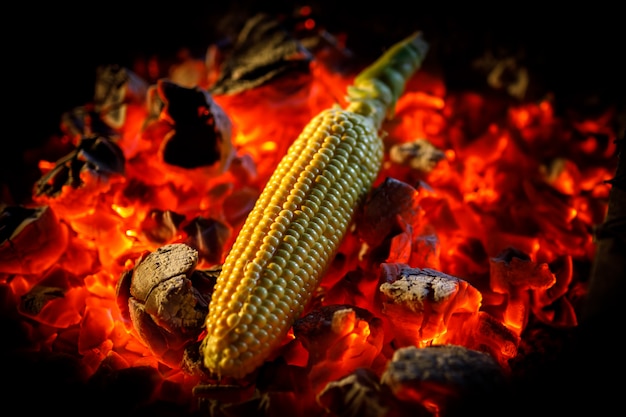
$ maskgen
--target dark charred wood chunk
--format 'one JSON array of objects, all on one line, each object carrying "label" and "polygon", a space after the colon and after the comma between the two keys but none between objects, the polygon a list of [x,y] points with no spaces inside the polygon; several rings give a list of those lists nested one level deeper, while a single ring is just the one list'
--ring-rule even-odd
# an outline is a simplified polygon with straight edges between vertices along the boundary
[{"label": "dark charred wood chunk", "polygon": [[43,277],[44,272],[55,263],[65,250],[68,244],[68,231],[64,224],[60,222],[56,214],[47,206],[33,207],[0,205],[0,273],[39,274]]},{"label": "dark charred wood chunk", "polygon": [[29,222],[33,221],[39,217],[44,209],[45,208],[30,208],[22,206],[4,206],[0,212],[0,243],[3,243],[8,240]]},{"label": "dark charred wood chunk", "polygon": [[[504,402],[508,377],[495,359],[486,353],[455,345],[438,345],[421,348],[413,346],[397,349],[381,378],[381,383],[389,387],[397,398],[404,401],[421,403],[437,412],[441,416],[472,415],[492,415]],[[506,413],[506,408],[498,411]]]},{"label": "dark charred wood chunk", "polygon": [[162,156],[164,163],[188,169],[216,165],[225,159],[229,158],[231,134],[231,122],[223,111],[213,100],[210,94],[205,90],[198,87],[192,88],[183,87],[167,79],[160,79],[157,85],[157,91],[164,104],[161,114],[172,124],[172,133],[165,138],[162,144]]},{"label": "dark charred wood chunk", "polygon": [[36,318],[45,307],[52,301],[64,299],[64,298],[73,285],[77,285],[79,282],[75,277],[66,271],[59,268],[52,268],[46,273],[41,275],[44,277],[32,288],[26,294],[22,295],[18,309],[20,313],[30,317]]},{"label": "dark charred wood chunk", "polygon": [[387,415],[392,407],[390,400],[389,392],[386,392],[386,387],[381,385],[375,373],[369,369],[359,368],[349,375],[337,381],[330,382],[317,396],[317,401],[327,411],[338,417],[382,417]]},{"label": "dark charred wood chunk", "polygon": [[231,232],[229,227],[220,221],[211,218],[197,217],[183,227],[183,229],[188,236],[185,243],[198,251],[200,257],[211,265],[215,265],[219,263],[227,240],[230,238]]},{"label": "dark charred wood chunk", "polygon": [[55,167],[43,176],[36,182],[34,192],[36,196],[44,196],[53,197],[59,195],[65,185],[78,188],[84,184],[80,176],[82,171],[87,171],[91,176],[108,178],[117,175],[125,175],[125,157],[123,152],[117,144],[107,137],[97,135],[83,138],[77,147],[65,156],[56,161]]},{"label": "dark charred wood chunk", "polygon": [[363,240],[371,246],[380,245],[384,240],[392,237],[403,231],[398,222],[398,217],[403,218],[407,223],[411,223],[419,214],[420,208],[417,202],[418,191],[412,186],[402,181],[392,178],[386,178],[381,185],[375,188],[361,210],[357,212],[355,221],[359,235]]},{"label": "dark charred wood chunk", "polygon": [[312,56],[310,52],[283,27],[280,21],[266,14],[260,13],[249,19],[241,31],[226,60],[220,69],[220,75],[210,91],[214,94],[232,94],[259,86],[282,75],[295,72],[308,73]]},{"label": "dark charred wood chunk", "polygon": [[117,133],[113,128],[108,125],[101,119],[99,114],[94,111],[93,105],[84,105],[65,112],[61,116],[61,128],[69,136],[78,138],[95,134],[110,137],[116,137]]},{"label": "dark charred wood chunk", "polygon": [[126,105],[131,102],[142,103],[145,101],[148,88],[148,83],[132,71],[119,65],[108,65],[97,67],[94,100],[94,107],[96,112],[104,123],[112,128],[117,129],[123,126],[126,120]]},{"label": "dark charred wood chunk", "polygon": [[163,210],[155,209],[150,211],[142,221],[140,226],[144,235],[153,242],[161,244],[164,244],[172,240],[178,233],[179,228],[185,219],[185,216],[169,210]]},{"label": "dark charred wood chunk", "polygon": [[310,356],[309,362],[314,363],[324,359],[328,354],[330,349],[337,339],[343,336],[345,332],[340,328],[342,325],[342,318],[344,313],[354,311],[356,320],[363,320],[367,322],[371,329],[372,337],[375,337],[377,333],[382,333],[382,320],[363,308],[355,306],[342,304],[323,306],[296,320],[293,326],[294,334],[297,338],[309,352]]},{"label": "dark charred wood chunk", "polygon": [[528,255],[514,248],[507,248],[496,257],[490,259],[490,269],[492,285],[495,289],[500,291],[504,288],[513,287],[520,289],[529,289],[548,288],[556,283],[556,277],[551,271],[549,265],[545,263],[537,263],[531,260]]}]

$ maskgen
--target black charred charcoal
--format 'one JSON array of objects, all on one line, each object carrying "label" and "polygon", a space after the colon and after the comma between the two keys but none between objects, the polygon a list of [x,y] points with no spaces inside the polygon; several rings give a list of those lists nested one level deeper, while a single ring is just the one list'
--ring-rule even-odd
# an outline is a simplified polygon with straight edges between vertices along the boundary
[{"label": "black charred charcoal", "polygon": [[502,415],[497,412],[507,414],[506,408],[502,408],[507,393],[506,389],[508,381],[507,375],[495,359],[486,353],[455,345],[436,345],[423,348],[411,346],[398,349],[381,377],[381,383],[389,387],[397,398],[404,401],[421,403],[428,407],[435,409],[440,416],[472,415]]},{"label": "black charred charcoal", "polygon": [[2,243],[9,239],[12,235],[27,223],[37,219],[41,215],[42,209],[29,208],[22,206],[7,206],[1,207],[0,216],[0,243]]},{"label": "black charred charcoal", "polygon": [[162,116],[170,122],[174,132],[165,138],[162,148],[163,162],[188,169],[217,165],[220,161],[224,166],[230,158],[232,153],[231,134],[232,123],[228,117],[207,91],[198,87],[192,88],[183,87],[169,80],[161,79],[157,85],[157,91],[164,105],[161,111]]},{"label": "black charred charcoal", "polygon": [[106,125],[114,129],[118,129],[122,127],[126,120],[126,105],[131,102],[140,103],[145,103],[148,87],[148,83],[132,71],[119,65],[105,65],[97,68],[94,98],[94,105],[95,111]]},{"label": "black charred charcoal", "polygon": [[79,188],[83,183],[80,177],[81,172],[86,170],[93,175],[109,177],[118,174],[122,176],[125,172],[125,157],[120,147],[110,139],[104,136],[83,137],[76,149],[56,161],[55,167],[39,179],[35,185],[35,196],[45,196],[53,197],[61,193],[63,185],[68,185],[74,188]]},{"label": "black charred charcoal", "polygon": [[209,218],[197,217],[183,227],[183,229],[188,236],[185,243],[191,247],[195,248],[199,253],[200,257],[210,264],[217,264],[220,262],[226,241],[229,239],[231,232],[228,226],[217,220]]},{"label": "black charred charcoal", "polygon": [[169,210],[161,210],[155,209],[150,211],[141,223],[141,229],[145,236],[153,242],[161,244],[164,244],[172,240],[178,233],[180,225],[184,222],[185,216]]},{"label": "black charred charcoal", "polygon": [[295,72],[308,73],[312,55],[301,43],[289,34],[282,25],[280,21],[263,13],[259,13],[248,20],[241,31],[227,59],[223,64],[217,81],[210,89],[211,94],[232,94],[259,86],[284,74]]}]

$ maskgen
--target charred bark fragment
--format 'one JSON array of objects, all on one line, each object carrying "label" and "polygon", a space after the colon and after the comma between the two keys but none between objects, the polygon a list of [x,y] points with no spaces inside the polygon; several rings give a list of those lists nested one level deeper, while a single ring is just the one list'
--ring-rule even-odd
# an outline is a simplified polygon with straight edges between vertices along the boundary
[{"label": "charred bark fragment", "polygon": [[316,397],[318,403],[334,416],[341,417],[383,417],[391,415],[419,417],[433,415],[420,404],[402,403],[395,398],[388,386],[381,384],[376,374],[371,369],[359,368],[349,375],[339,380],[329,383]]},{"label": "charred bark fragment", "polygon": [[231,232],[229,227],[225,224],[215,219],[198,216],[182,228],[188,236],[186,244],[196,249],[199,253],[199,257],[212,265],[218,265],[221,259],[225,243],[230,237]]},{"label": "charred bark fragment", "polygon": [[165,137],[161,146],[161,152],[164,163],[188,169],[209,166],[215,166],[222,170],[227,169],[233,156],[233,152],[231,140],[231,121],[221,107],[216,103],[208,92],[200,87],[190,88],[181,86],[169,80],[162,79],[157,82],[157,92],[164,105],[159,115],[171,125],[173,131]]},{"label": "charred bark fragment", "polygon": [[217,81],[210,89],[211,94],[232,94],[259,86],[284,74],[295,71],[307,74],[312,56],[306,49],[283,28],[280,21],[264,13],[260,13],[249,19],[240,33],[227,59],[223,64]]},{"label": "charred bark fragment", "polygon": [[505,398],[508,377],[495,359],[488,354],[456,345],[440,345],[421,348],[411,346],[398,349],[381,377],[381,383],[389,387],[395,396],[402,401],[421,403],[441,417],[468,415],[500,415],[507,414],[507,410],[501,407]]},{"label": "charred bark fragment", "polygon": [[103,177],[103,183],[107,183],[107,179],[115,175],[124,175],[126,159],[122,150],[111,138],[97,135],[83,137],[76,148],[65,156],[56,161],[55,167],[39,179],[35,186],[34,197],[43,196],[54,197],[60,194],[66,185],[75,188],[80,188],[84,183],[80,173],[86,172],[97,178]]},{"label": "charred bark fragment", "polygon": [[126,122],[126,117],[129,104],[144,105],[148,87],[147,83],[131,70],[118,65],[106,65],[97,68],[93,103],[75,108],[62,114],[61,127],[68,135],[77,137],[97,134],[111,137],[115,137]]},{"label": "charred bark fragment", "polygon": [[29,274],[42,273],[54,264],[64,252],[68,244],[68,231],[66,227],[58,218],[54,211],[47,206],[36,207],[14,206],[5,206],[0,203],[0,273],[17,274]]}]

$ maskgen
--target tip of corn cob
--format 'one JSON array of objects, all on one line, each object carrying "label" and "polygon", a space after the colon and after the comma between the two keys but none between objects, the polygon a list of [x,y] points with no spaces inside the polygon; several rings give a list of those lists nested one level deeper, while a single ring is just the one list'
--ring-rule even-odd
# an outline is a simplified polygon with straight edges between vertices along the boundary
[{"label": "tip of corn cob", "polygon": [[347,110],[370,117],[374,120],[375,126],[379,129],[384,119],[393,117],[396,103],[404,91],[407,82],[410,78],[420,67],[429,48],[428,43],[424,40],[421,32],[416,32],[390,47],[379,59],[356,76],[352,85],[348,87],[346,100],[350,103]]}]

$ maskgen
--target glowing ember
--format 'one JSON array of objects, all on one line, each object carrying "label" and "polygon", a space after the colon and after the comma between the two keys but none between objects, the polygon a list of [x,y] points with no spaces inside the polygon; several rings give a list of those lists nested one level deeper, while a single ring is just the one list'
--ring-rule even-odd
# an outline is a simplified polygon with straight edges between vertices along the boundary
[{"label": "glowing ember", "polygon": [[[244,219],[281,156],[311,116],[339,101],[354,72],[341,74],[327,65],[330,43],[308,55],[290,39],[284,52],[297,62],[279,56],[299,71],[273,67],[261,77],[236,84],[236,61],[227,61],[227,70],[218,77],[220,61],[212,45],[204,62],[187,57],[152,87],[132,69],[105,66],[99,70],[94,102],[67,113],[62,120],[63,138],[50,138],[49,148],[70,151],[60,160],[41,160],[41,179],[34,188],[32,205],[0,207],[0,284],[5,308],[29,342],[22,351],[68,355],[79,370],[75,379],[105,388],[109,379],[140,381],[144,395],[127,401],[129,405],[162,401],[185,411],[215,412],[219,415],[244,415],[251,410],[273,416],[298,409],[300,416],[357,415],[366,408],[379,417],[390,411],[437,417],[469,404],[480,413],[477,398],[505,383],[521,347],[537,325],[568,330],[578,326],[579,302],[586,292],[586,275],[594,255],[593,228],[604,220],[612,175],[615,132],[606,116],[571,122],[556,115],[550,97],[537,102],[521,102],[519,89],[528,87],[528,74],[519,68],[510,96],[491,99],[478,93],[447,92],[437,73],[416,75],[396,108],[396,119],[385,126],[387,151],[382,172],[313,300],[277,352],[260,371],[244,381],[210,380],[198,364],[197,349],[214,279]],[[489,82],[500,89],[506,64],[496,65]],[[316,25],[309,17],[303,23],[309,31]],[[598,134],[608,138],[604,144],[595,140]],[[450,368],[433,366],[438,360]],[[211,94],[216,82],[224,83]]]}]

